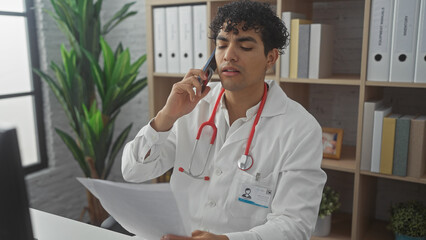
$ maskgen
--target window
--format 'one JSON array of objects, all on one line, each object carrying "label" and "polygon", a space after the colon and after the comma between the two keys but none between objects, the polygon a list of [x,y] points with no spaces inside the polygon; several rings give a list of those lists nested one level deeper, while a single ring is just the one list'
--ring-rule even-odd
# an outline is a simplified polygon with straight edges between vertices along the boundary
[{"label": "window", "polygon": [[0,123],[6,123],[13,124],[17,129],[22,163],[25,173],[33,172],[47,166],[47,160],[44,136],[44,130],[41,88],[38,76],[32,72],[32,68],[39,68],[38,58],[37,39],[35,29],[35,20],[32,0],[15,0],[11,1],[0,1],[0,30],[1,34],[0,43]]}]

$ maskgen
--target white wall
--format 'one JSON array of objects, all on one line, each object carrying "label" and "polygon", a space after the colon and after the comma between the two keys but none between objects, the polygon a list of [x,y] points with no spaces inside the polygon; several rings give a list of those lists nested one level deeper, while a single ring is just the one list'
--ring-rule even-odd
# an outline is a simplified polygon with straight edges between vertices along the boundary
[{"label": "white wall", "polygon": [[[83,208],[86,204],[86,193],[84,188],[79,184],[75,178],[84,176],[78,165],[54,130],[58,128],[70,132],[68,121],[61,107],[47,85],[43,83],[43,95],[47,149],[49,168],[27,176],[27,182],[31,207],[48,212],[74,219],[78,219]],[[46,72],[51,61],[60,62],[59,48],[62,43],[67,43],[66,39],[53,20],[42,9],[52,10],[50,0],[34,0],[36,8],[36,20],[41,68]],[[138,57],[146,53],[146,31],[145,0],[136,0],[136,4],[130,9],[138,11],[138,14],[126,20],[106,36],[106,39],[114,49],[120,40],[125,48],[130,48],[133,61]],[[129,138],[133,138],[139,129],[148,122],[149,111],[148,100],[148,88],[146,88],[122,109],[120,115],[116,121],[116,133],[121,132],[129,123],[134,122]],[[104,0],[102,11],[103,24],[126,3],[132,2],[128,0]],[[121,154],[118,155],[109,179],[116,181],[123,181],[120,170]],[[146,76],[146,63],[142,68],[140,77]],[[83,220],[88,221],[87,214]]]}]

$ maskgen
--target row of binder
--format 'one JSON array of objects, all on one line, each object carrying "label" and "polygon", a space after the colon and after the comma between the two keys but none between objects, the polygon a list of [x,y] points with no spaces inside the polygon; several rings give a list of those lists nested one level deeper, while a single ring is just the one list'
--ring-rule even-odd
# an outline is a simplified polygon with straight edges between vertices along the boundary
[{"label": "row of binder", "polygon": [[403,115],[392,113],[392,107],[385,105],[381,99],[374,101],[369,101],[364,103],[364,117],[362,139],[361,170],[391,175],[402,176],[408,176],[418,178],[422,178],[426,171],[426,116]]},{"label": "row of binder", "polygon": [[426,0],[372,0],[369,41],[367,81],[375,81],[406,82],[426,83]]},{"label": "row of binder", "polygon": [[280,76],[283,78],[311,78],[315,79],[328,77],[332,75],[333,47],[334,37],[333,26],[324,24],[311,24],[311,21],[305,19],[303,14],[292,12],[283,12],[282,18],[290,34],[290,44],[286,52],[281,59],[281,72]]},{"label": "row of binder", "polygon": [[206,5],[186,5],[182,6],[162,7],[153,8],[154,47],[154,71],[164,73],[187,73],[189,69],[198,68],[202,68],[207,60],[208,56],[207,49],[207,21],[206,16],[207,14]]}]

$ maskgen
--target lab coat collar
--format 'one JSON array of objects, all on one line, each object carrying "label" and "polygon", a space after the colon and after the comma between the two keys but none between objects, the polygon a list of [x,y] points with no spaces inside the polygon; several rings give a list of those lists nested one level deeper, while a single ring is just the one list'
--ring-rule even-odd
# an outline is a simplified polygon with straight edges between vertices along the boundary
[{"label": "lab coat collar", "polygon": [[[256,131],[262,123],[262,118],[272,117],[285,114],[287,106],[287,102],[288,98],[276,82],[272,80],[267,80],[266,82],[269,86],[267,98],[261,117],[259,124],[256,127]],[[229,147],[233,147],[232,143],[248,139],[249,134],[251,130],[253,121],[257,111],[251,117],[247,115],[247,122],[240,127],[234,132],[226,139],[225,143],[220,151],[224,151]],[[217,85],[211,86],[212,88],[211,92],[204,98],[202,99],[210,104],[210,109],[213,109],[215,103],[221,89],[221,84],[217,82]],[[250,109],[257,110],[260,104],[258,104]],[[224,134],[219,131],[219,136],[224,139],[225,137],[220,135]],[[244,152],[246,144],[240,151]],[[251,148],[253,148],[254,146],[253,142]],[[218,111],[221,111],[220,107]]]},{"label": "lab coat collar", "polygon": [[[267,98],[261,117],[271,117],[285,114],[286,111],[288,98],[279,85],[273,80],[264,80],[269,86],[268,94]],[[215,82],[210,85],[211,89],[212,88],[208,95],[200,101],[205,101],[209,104],[211,104],[211,108],[212,110],[221,89],[221,82]],[[222,103],[223,101],[223,95],[222,97]]]}]

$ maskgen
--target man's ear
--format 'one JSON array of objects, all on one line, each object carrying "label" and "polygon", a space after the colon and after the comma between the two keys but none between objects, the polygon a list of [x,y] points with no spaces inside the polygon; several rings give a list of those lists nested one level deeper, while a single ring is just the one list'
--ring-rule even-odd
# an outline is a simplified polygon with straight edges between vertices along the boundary
[{"label": "man's ear", "polygon": [[267,70],[271,68],[276,62],[279,56],[278,50],[279,49],[275,48],[271,50],[270,50],[267,55],[266,57],[267,59]]}]

